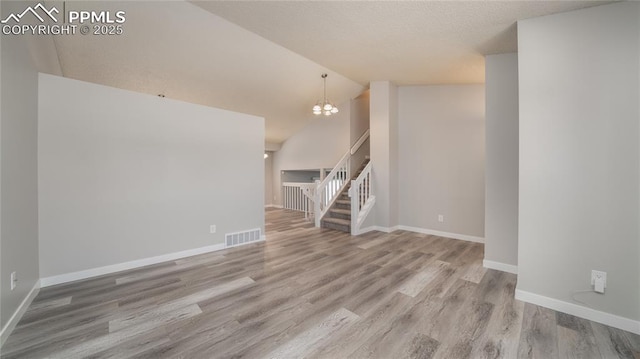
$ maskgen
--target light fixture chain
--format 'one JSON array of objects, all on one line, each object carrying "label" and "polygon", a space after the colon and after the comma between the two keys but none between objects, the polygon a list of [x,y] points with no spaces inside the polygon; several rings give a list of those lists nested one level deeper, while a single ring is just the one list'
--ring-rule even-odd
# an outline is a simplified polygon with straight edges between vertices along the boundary
[{"label": "light fixture chain", "polygon": [[324,96],[324,103],[328,102],[327,101],[326,94],[326,76],[327,78],[326,73],[323,77]]}]

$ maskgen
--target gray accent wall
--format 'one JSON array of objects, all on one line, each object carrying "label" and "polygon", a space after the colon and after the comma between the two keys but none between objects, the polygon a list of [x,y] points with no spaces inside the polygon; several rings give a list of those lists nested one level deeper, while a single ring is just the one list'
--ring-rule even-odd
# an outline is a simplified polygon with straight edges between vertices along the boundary
[{"label": "gray accent wall", "polygon": [[491,55],[485,57],[486,75],[486,117],[485,206],[485,260],[517,267],[518,245],[518,153],[518,61],[517,54],[509,54]]},{"label": "gray accent wall", "polygon": [[[264,122],[263,118],[156,97],[54,76],[40,74],[39,122],[38,131],[39,176],[40,274],[43,278],[223,243],[225,233],[264,228]],[[212,224],[218,226],[215,234],[208,233]]]},{"label": "gray accent wall", "polygon": [[583,305],[572,299],[573,291],[590,290],[591,269],[607,271],[607,288],[604,294],[591,293],[581,294],[577,298],[593,309],[634,320],[640,320],[640,262],[637,257],[640,250],[640,166],[640,110],[638,104],[640,96],[640,2],[624,2],[527,20],[518,23],[519,101],[520,134],[519,175],[519,201],[518,290],[577,305]]},{"label": "gray accent wall", "polygon": [[[399,168],[398,184],[399,188],[399,224],[416,228],[484,238],[485,206],[485,92],[483,85],[448,85],[444,86],[403,86],[398,89],[399,104],[398,108],[399,126],[398,156]],[[440,214],[444,215],[444,222],[437,221]],[[374,172],[378,164],[374,161]]]},{"label": "gray accent wall", "polygon": [[[39,279],[38,254],[38,226],[37,163],[38,75],[29,48],[28,37],[2,35],[0,57],[1,76],[0,105],[0,185],[1,200],[0,249],[0,323],[3,328]],[[24,3],[2,1],[2,17],[11,12],[24,10]],[[10,273],[16,271],[19,280],[15,291],[10,289]]]}]

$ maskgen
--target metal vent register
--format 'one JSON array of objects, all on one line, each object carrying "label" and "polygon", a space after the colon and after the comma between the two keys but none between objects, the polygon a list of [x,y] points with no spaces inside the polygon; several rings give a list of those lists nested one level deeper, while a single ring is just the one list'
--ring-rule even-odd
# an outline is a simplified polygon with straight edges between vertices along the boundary
[{"label": "metal vent register", "polygon": [[258,241],[262,238],[261,234],[261,230],[259,227],[258,229],[254,229],[246,231],[225,234],[225,247],[232,247],[249,243]]}]

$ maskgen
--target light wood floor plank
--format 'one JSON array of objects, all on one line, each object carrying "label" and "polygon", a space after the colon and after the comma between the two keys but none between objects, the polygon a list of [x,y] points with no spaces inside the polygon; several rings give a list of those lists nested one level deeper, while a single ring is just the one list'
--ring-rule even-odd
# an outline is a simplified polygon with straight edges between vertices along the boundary
[{"label": "light wood floor plank", "polygon": [[401,314],[405,312],[410,308],[412,300],[408,297],[402,294],[396,294],[387,301],[378,306],[372,315],[364,318],[348,328],[342,337],[319,347],[309,357],[328,358],[345,358],[356,351],[360,346],[368,340],[377,336],[383,331],[386,323],[390,323]]},{"label": "light wood floor plank", "polygon": [[[594,334],[594,339],[603,358],[634,358],[634,345],[628,341],[628,337],[621,331],[614,328],[608,327],[600,323],[590,322],[591,328]],[[631,336],[635,334],[627,333]]]},{"label": "light wood floor plank", "polygon": [[489,323],[494,308],[493,304],[477,300],[472,300],[470,305],[461,310],[455,323],[451,325],[455,329],[443,342],[436,354],[436,358],[467,358],[471,357],[474,342],[483,335]]},{"label": "light wood floor plank", "polygon": [[559,358],[558,347],[558,337],[557,328],[554,311],[549,309],[533,305],[526,304],[524,310],[518,358]]},{"label": "light wood floor plank", "polygon": [[105,335],[91,340],[83,341],[74,346],[61,350],[55,352],[50,355],[51,358],[63,358],[67,359],[74,358],[85,358],[110,348],[117,350],[125,343],[137,335],[141,341],[148,332],[158,328],[162,329],[165,325],[201,314],[200,308],[196,304],[178,309],[175,311],[157,316],[137,325],[130,326],[125,328]]},{"label": "light wood floor plank", "polygon": [[597,345],[590,322],[587,320],[563,313],[556,313],[556,317],[558,326],[558,344],[559,352],[561,357],[574,358],[597,357],[602,356]]},{"label": "light wood floor plank", "polygon": [[283,358],[304,358],[311,352],[324,343],[330,341],[332,336],[340,336],[340,332],[357,321],[361,317],[343,308],[341,308],[320,322],[315,326],[297,336],[264,357],[276,359]]},{"label": "light wood floor plank", "polygon": [[414,298],[419,293],[445,269],[449,266],[449,264],[441,261],[436,261],[433,266],[428,267],[418,273],[400,287],[399,292]]},{"label": "light wood floor plank", "polygon": [[517,276],[483,268],[484,248],[482,244],[402,231],[390,233],[372,232],[354,238],[346,233],[316,228],[298,212],[268,208],[266,212],[266,241],[42,289],[0,351],[1,358],[204,358],[263,358],[267,357],[346,358],[572,358],[640,358],[640,336],[515,300],[514,295]]},{"label": "light wood floor plank", "polygon": [[524,303],[519,301],[515,300],[514,295],[516,280],[516,275],[489,270],[480,285],[481,291],[477,292],[483,294],[487,294],[486,290],[490,287],[492,291],[498,292],[498,296],[481,295],[477,296],[495,304],[495,306],[492,316],[489,320],[489,324],[485,332],[477,341],[471,354],[471,358],[517,358],[519,342],[521,331],[523,315]]}]

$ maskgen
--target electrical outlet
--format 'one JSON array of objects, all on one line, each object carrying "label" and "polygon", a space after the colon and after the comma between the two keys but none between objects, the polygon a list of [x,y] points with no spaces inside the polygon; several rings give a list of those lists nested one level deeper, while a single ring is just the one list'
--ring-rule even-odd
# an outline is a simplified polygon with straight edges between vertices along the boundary
[{"label": "electrical outlet", "polygon": [[602,271],[592,270],[591,277],[591,285],[594,286],[594,291],[598,292],[599,293],[604,293],[604,289],[606,288],[607,274],[607,273]]},{"label": "electrical outlet", "polygon": [[12,272],[10,276],[10,289],[13,290],[17,287],[17,284],[18,280],[16,272]]},{"label": "electrical outlet", "polygon": [[216,233],[217,227],[216,229],[216,225],[210,225],[210,232],[211,234]]},{"label": "electrical outlet", "polygon": [[440,214],[439,216],[438,214],[438,222],[442,222],[440,223],[444,222],[444,215]]}]

